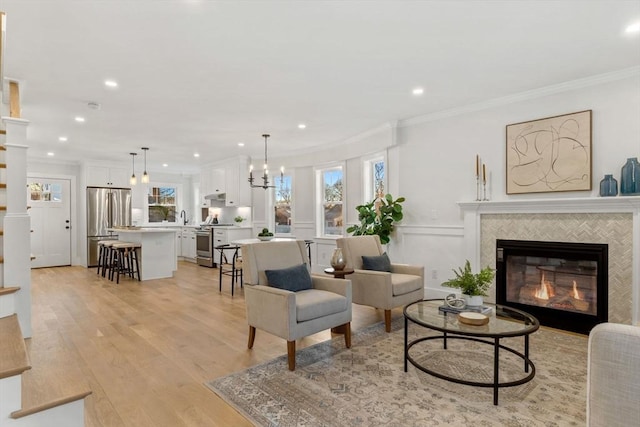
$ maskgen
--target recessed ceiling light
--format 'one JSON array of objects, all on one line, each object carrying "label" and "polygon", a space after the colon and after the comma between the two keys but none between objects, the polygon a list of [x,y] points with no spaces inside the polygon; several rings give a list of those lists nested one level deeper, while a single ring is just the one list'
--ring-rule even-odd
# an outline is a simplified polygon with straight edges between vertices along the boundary
[{"label": "recessed ceiling light", "polygon": [[200,156],[200,154],[198,153],[194,153],[194,157],[196,157],[196,158]]},{"label": "recessed ceiling light", "polygon": [[85,122],[85,118],[80,116],[76,116],[78,117],[75,117],[75,121],[80,122]]},{"label": "recessed ceiling light", "polygon": [[47,156],[54,156],[54,153],[52,152],[47,152]]},{"label": "recessed ceiling light", "polygon": [[636,22],[636,23],[629,25],[625,30],[626,33],[635,33],[640,32],[640,22]]},{"label": "recessed ceiling light", "polygon": [[415,96],[422,95],[424,93],[424,89],[420,87],[417,87],[412,90],[413,95],[417,95]]},{"label": "recessed ceiling light", "polygon": [[61,136],[57,139],[61,142],[65,142],[68,141],[68,138],[65,136]]},{"label": "recessed ceiling light", "polygon": [[163,167],[167,167],[170,166],[166,163],[163,163],[162,165]]},{"label": "recessed ceiling light", "polygon": [[245,144],[243,142],[239,142],[238,145],[240,147],[244,147]]},{"label": "recessed ceiling light", "polygon": [[111,88],[115,88],[118,87],[118,83],[116,81],[112,80],[105,80],[104,85]]},{"label": "recessed ceiling light", "polygon": [[300,129],[304,129],[306,128],[306,124],[302,123],[300,123],[299,125],[298,123],[298,128]]}]

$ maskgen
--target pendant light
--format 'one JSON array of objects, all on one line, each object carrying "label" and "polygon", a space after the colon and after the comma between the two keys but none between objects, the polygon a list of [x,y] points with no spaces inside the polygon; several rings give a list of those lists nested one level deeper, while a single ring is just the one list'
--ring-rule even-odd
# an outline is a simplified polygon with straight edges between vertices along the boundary
[{"label": "pendant light", "polygon": [[135,156],[138,154],[133,152],[129,154],[132,156],[132,174],[129,182],[131,186],[136,185],[137,181],[135,174]]},{"label": "pendant light", "polygon": [[141,182],[146,184],[149,183],[149,176],[146,169],[147,151],[150,149],[147,147],[142,147],[141,149],[143,150],[144,154],[144,170],[143,175],[141,179]]},{"label": "pendant light", "polygon": [[[265,151],[264,158],[264,163],[262,181],[262,185],[258,184],[254,184],[253,169],[253,165],[250,165],[248,182],[249,182],[251,188],[264,188],[262,189],[274,188],[277,186],[273,185],[268,185],[270,184],[268,176],[269,174],[268,170],[267,147],[267,141],[270,136],[269,134],[263,134]],[[284,167],[282,167],[280,173],[282,183],[284,171]]]}]

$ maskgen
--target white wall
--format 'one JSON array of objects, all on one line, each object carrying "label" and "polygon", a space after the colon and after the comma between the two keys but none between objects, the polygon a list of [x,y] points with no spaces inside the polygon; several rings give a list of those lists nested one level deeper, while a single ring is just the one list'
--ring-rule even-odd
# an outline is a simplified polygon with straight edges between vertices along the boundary
[{"label": "white wall", "polygon": [[[462,216],[456,202],[475,200],[475,155],[479,154],[489,170],[490,200],[539,199],[598,196],[599,182],[605,173],[612,173],[619,181],[620,169],[628,157],[640,157],[640,76],[636,74],[626,78],[544,95],[528,94],[527,98],[449,117],[402,124],[399,133],[399,188],[407,200],[404,207],[406,213],[400,233],[404,236],[396,254],[406,261],[416,261],[417,253],[423,253],[422,260],[426,270],[427,288],[439,289],[438,284],[451,276],[451,270],[464,262],[462,239]],[[509,124],[579,111],[592,109],[593,130],[592,143],[592,192],[551,193],[507,196],[505,188],[505,127]]]}]

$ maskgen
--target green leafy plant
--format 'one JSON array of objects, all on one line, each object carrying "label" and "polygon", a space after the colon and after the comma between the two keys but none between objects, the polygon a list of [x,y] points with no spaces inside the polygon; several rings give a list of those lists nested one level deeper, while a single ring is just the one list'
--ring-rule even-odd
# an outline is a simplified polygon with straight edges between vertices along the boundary
[{"label": "green leafy plant", "polygon": [[402,220],[403,214],[401,203],[405,201],[405,197],[398,197],[395,201],[390,194],[386,194],[383,198],[377,198],[370,202],[356,207],[359,214],[360,224],[348,227],[346,232],[351,233],[355,236],[364,235],[378,235],[382,244],[389,243],[394,228],[394,224]]},{"label": "green leafy plant", "polygon": [[471,266],[469,260],[466,260],[464,268],[452,269],[456,277],[441,284],[444,286],[454,288],[459,288],[463,294],[471,296],[488,296],[487,293],[491,286],[495,275],[495,270],[488,266],[484,268],[477,274],[472,273]]},{"label": "green leafy plant", "polygon": [[162,216],[164,220],[168,220],[169,216],[173,213],[173,208],[167,206],[161,205],[157,206],[156,207],[156,208],[160,213]]},{"label": "green leafy plant", "polygon": [[263,237],[273,237],[274,235],[273,233],[268,230],[268,228],[263,228],[261,232],[258,235],[258,236]]},{"label": "green leafy plant", "polygon": [[241,216],[239,215],[235,217],[234,220],[236,223],[240,223],[244,221],[244,218]]}]

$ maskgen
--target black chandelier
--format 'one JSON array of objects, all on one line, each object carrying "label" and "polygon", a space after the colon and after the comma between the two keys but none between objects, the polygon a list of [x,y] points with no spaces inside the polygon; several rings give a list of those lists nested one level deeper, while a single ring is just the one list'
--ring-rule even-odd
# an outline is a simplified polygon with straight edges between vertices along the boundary
[{"label": "black chandelier", "polygon": [[[261,188],[265,189],[272,188],[276,188],[276,185],[269,185],[269,179],[268,175],[269,173],[268,169],[267,146],[267,141],[270,136],[269,134],[264,134],[261,136],[265,139],[264,143],[265,147],[264,163],[262,179],[263,182],[262,185],[258,184],[254,184],[253,169],[253,165],[250,165],[249,172],[249,176],[248,181],[252,189],[253,188]],[[281,183],[283,178],[284,167],[282,167],[280,171]]]}]

